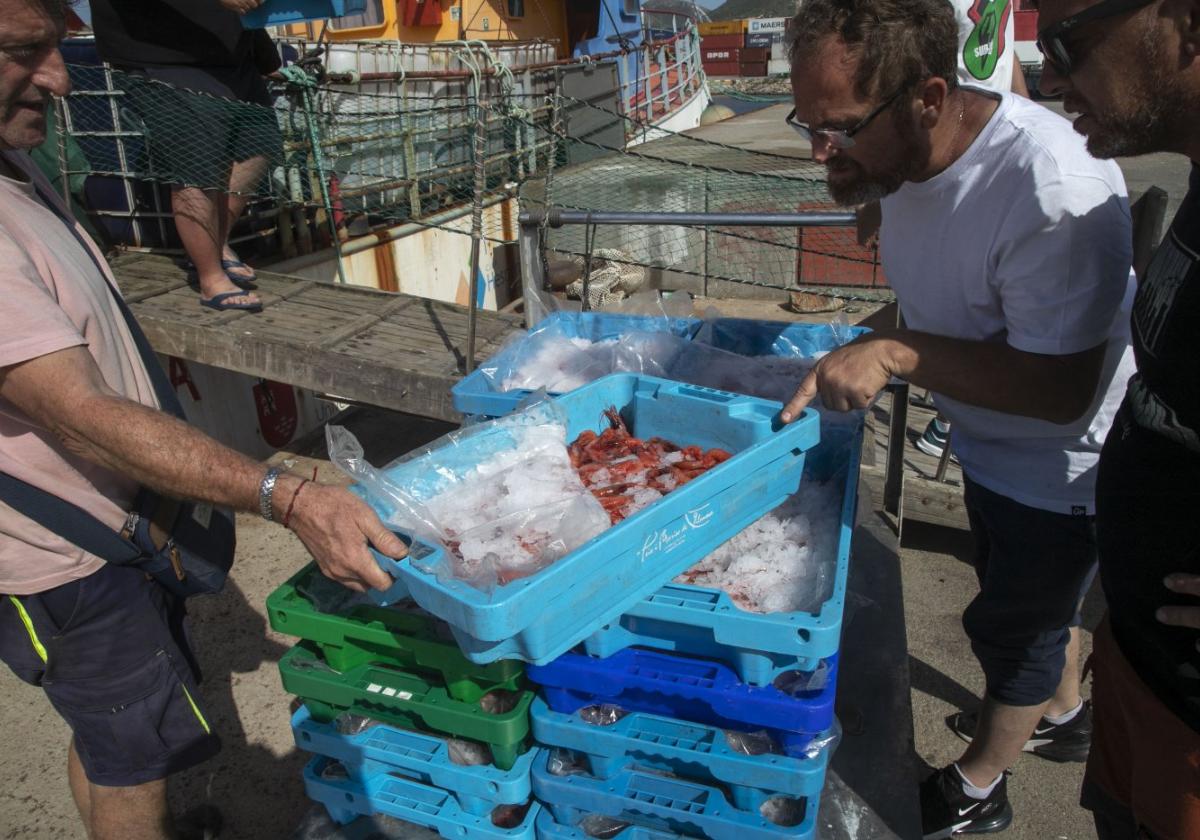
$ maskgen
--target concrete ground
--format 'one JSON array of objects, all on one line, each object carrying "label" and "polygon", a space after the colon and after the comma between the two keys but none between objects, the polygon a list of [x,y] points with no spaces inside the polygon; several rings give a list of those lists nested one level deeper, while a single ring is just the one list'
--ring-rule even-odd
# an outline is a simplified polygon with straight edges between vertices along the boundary
[{"label": "concrete ground", "polygon": [[[203,703],[209,720],[224,739],[225,749],[217,759],[178,778],[172,786],[172,800],[177,812],[203,802],[212,802],[225,813],[227,838],[275,838],[288,836],[308,807],[299,776],[305,757],[293,747],[288,723],[291,702],[281,689],[275,663],[291,642],[267,628],[264,606],[266,595],[308,559],[291,533],[250,516],[239,517],[239,549],[235,570],[223,594],[194,600],[195,635],[205,676]],[[902,556],[917,753],[931,766],[941,766],[957,757],[963,747],[941,722],[951,711],[975,707],[981,687],[981,677],[968,648],[958,619],[977,586],[968,563],[970,544],[967,533],[910,524],[906,529]],[[0,669],[0,733],[4,746],[0,770],[0,838],[85,838],[64,779],[68,730],[38,690],[19,682],[7,669]],[[1016,820],[1004,837],[1019,840],[1094,838],[1089,818],[1075,805],[1082,772],[1080,765],[1056,765],[1028,756],[1019,761],[1009,782]],[[431,422],[367,412],[356,420],[358,433],[379,443],[368,455],[377,463],[437,437],[446,427]],[[782,151],[791,132],[778,132],[787,106],[775,106],[710,129],[714,139],[745,143],[748,136],[763,151]],[[1172,211],[1185,189],[1189,165],[1178,156],[1153,156],[1121,163],[1133,194],[1154,183],[1170,191]],[[1085,629],[1093,629],[1103,608],[1093,595],[1085,611]],[[334,478],[335,470],[322,462],[321,477]],[[1090,649],[1090,631],[1083,646]]]}]

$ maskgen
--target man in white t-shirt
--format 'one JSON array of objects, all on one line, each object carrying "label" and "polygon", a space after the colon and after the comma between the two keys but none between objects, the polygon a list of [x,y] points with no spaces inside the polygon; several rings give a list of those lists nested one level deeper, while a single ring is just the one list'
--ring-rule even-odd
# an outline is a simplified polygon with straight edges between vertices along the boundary
[{"label": "man in white t-shirt", "polygon": [[952,716],[949,723],[970,745],[959,761],[938,771],[921,785],[925,837],[1003,830],[1012,819],[1003,774],[1024,749],[1058,761],[1085,759],[1090,740],[1090,708],[1080,699],[1076,643],[1079,603],[1095,571],[1094,484],[1100,446],[1133,367],[1127,327],[1131,252],[1130,220],[1121,173],[1114,163],[1094,160],[1067,121],[1022,97],[956,85],[957,24],[945,0],[807,0],[791,26],[795,110],[787,121],[813,145],[813,158],[826,164],[829,190],[839,203],[850,205],[883,199],[881,259],[908,327],[878,330],[822,358],[783,411],[786,422],[819,393],[828,410],[865,408],[893,375],[930,389],[955,430],[952,445],[962,464],[980,591],[964,614],[964,625],[988,687],[981,709]]},{"label": "man in white t-shirt", "polygon": [[[957,73],[959,84],[986,88],[998,92],[1011,91],[1025,97],[1029,95],[1021,65],[1014,55],[1014,35],[1013,0],[952,0],[958,27]],[[940,412],[914,441],[917,449],[940,459],[948,443],[951,426]],[[872,233],[878,230],[881,220],[879,202],[873,202],[870,206],[859,209],[859,236],[866,241],[868,229]]]}]

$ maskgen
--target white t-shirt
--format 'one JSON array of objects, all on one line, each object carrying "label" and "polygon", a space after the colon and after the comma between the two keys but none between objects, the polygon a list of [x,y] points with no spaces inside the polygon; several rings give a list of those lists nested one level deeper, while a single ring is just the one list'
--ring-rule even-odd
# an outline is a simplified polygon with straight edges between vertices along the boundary
[{"label": "white t-shirt", "polygon": [[882,201],[881,258],[909,329],[963,339],[1000,343],[1032,353],[1066,356],[1108,342],[1100,386],[1091,408],[1080,420],[1065,425],[978,408],[935,394],[936,404],[953,426],[951,445],[968,476],[980,485],[1029,506],[1061,513],[1093,512],[1094,483],[1100,448],[1135,366],[1129,344],[1129,312],[1134,286],[1130,270],[1132,252],[1129,210],[1122,175],[1115,162],[1094,160],[1087,152],[1083,140],[1061,116],[1012,93],[1005,94],[989,122],[957,161],[929,181],[908,184]]},{"label": "white t-shirt", "polygon": [[951,0],[958,25],[958,80],[960,84],[981,86],[1000,92],[1011,91],[1015,47],[1014,8],[1016,0]]}]

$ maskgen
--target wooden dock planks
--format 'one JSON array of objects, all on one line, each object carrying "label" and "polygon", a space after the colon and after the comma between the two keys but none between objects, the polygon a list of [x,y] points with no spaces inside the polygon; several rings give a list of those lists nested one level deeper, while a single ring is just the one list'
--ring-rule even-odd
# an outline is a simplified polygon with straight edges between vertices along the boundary
[{"label": "wooden dock planks", "polygon": [[[452,406],[449,393],[464,371],[468,309],[455,305],[363,287],[323,283],[258,271],[257,291],[265,306],[261,314],[233,311],[219,312],[201,307],[184,271],[169,257],[128,252],[112,261],[114,273],[130,307],[156,350],[162,354],[286,383],[341,398],[455,423],[462,418]],[[479,311],[475,354],[478,362],[495,353],[509,335],[523,327],[521,316]]]}]

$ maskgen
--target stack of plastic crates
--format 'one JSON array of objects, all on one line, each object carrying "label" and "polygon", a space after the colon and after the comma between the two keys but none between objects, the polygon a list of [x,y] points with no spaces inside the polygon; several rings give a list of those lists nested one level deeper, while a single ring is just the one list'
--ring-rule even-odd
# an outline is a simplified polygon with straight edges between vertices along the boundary
[{"label": "stack of plastic crates", "polygon": [[303,771],[307,795],[324,805],[335,822],[346,825],[361,817],[383,816],[426,827],[446,837],[534,838],[539,807],[531,798],[531,770],[541,752],[530,748],[530,709],[535,696],[525,686],[523,664],[511,660],[476,666],[464,658],[444,624],[410,605],[377,606],[329,581],[311,564],[274,592],[266,604],[273,629],[303,639],[279,661],[283,686],[301,701],[291,720],[297,746],[315,755]]},{"label": "stack of plastic crates", "polygon": [[[615,620],[598,627],[579,648],[549,663],[528,668],[528,677],[541,688],[532,708],[533,734],[543,750],[533,768],[533,790],[544,809],[537,822],[539,838],[619,837],[623,840],[676,837],[741,838],[815,837],[819,799],[838,728],[833,714],[839,643],[857,495],[861,424],[824,424],[821,443],[806,456],[804,481],[824,483],[842,502],[831,596],[811,612],[755,613],[740,608],[726,592],[690,584],[666,583]],[[707,325],[704,340],[723,350],[751,356],[796,354],[798,348],[821,351],[834,347],[828,326],[720,319]],[[466,413],[503,414],[525,393],[499,391],[478,372],[455,388],[456,407]],[[645,326],[643,322],[607,314],[559,315],[557,328],[595,341]],[[692,338],[700,331],[700,322],[674,323],[672,332]]]}]

